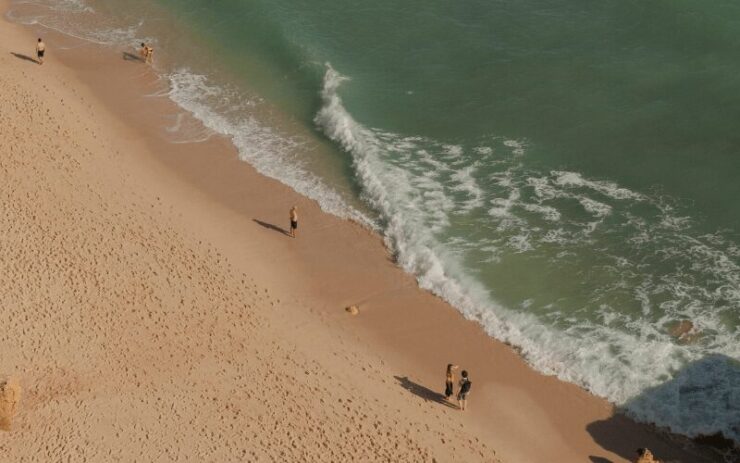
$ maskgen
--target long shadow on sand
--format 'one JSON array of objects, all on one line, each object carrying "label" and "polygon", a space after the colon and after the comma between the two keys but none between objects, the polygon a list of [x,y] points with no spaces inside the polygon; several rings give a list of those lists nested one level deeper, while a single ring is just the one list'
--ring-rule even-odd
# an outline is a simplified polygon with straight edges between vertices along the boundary
[{"label": "long shadow on sand", "polygon": [[27,55],[13,52],[11,52],[12,55],[19,59],[20,59],[32,62],[36,64],[38,64],[38,61],[35,59]]},{"label": "long shadow on sand", "polygon": [[412,393],[425,400],[437,403],[457,410],[457,407],[448,401],[443,394],[436,392],[410,380],[407,377],[393,376],[398,381],[400,386]]},{"label": "long shadow on sand", "polygon": [[[740,362],[722,354],[711,354],[690,364],[678,372],[669,380],[636,396],[625,405],[625,409],[643,411],[642,421],[650,421],[654,415],[656,424],[660,425],[659,416],[671,416],[686,429],[696,429],[699,433],[704,425],[715,423],[738,423],[737,418],[740,414],[740,402],[736,399],[740,381]],[[681,458],[681,453],[692,455],[692,462],[740,461],[740,442],[733,441],[731,436],[723,436],[719,433],[691,439],[656,431],[652,425],[636,423],[626,416],[623,408],[608,419],[591,423],[586,427],[594,441],[604,448],[628,460],[634,458],[638,447],[648,447],[659,460],[669,462]],[[731,426],[735,432],[739,429]]]},{"label": "long shadow on sand", "polygon": [[254,222],[265,228],[275,231],[279,232],[287,236],[290,236],[290,233],[286,230],[280,227],[273,224],[262,221],[257,219],[253,219]]},{"label": "long shadow on sand", "polygon": [[612,460],[607,459],[607,458],[595,456],[589,456],[590,461],[593,463],[613,463]]},{"label": "long shadow on sand", "polygon": [[131,61],[144,62],[144,59],[142,58],[138,55],[128,52],[123,52],[122,54],[123,60],[127,61]]}]

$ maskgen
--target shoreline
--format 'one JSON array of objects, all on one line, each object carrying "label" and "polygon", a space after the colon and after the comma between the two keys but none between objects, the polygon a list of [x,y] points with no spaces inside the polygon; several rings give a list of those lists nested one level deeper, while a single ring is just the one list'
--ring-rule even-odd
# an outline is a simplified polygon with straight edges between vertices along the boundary
[{"label": "shoreline", "polygon": [[[136,91],[156,84],[151,76],[142,75],[141,68],[112,56],[89,54],[73,56],[69,53],[60,60],[74,75],[90,89],[96,111],[111,112],[103,119],[118,132],[110,147],[119,148],[117,141],[128,140],[119,153],[133,176],[155,196],[188,198],[172,201],[168,218],[175,227],[206,238],[228,264],[254,278],[258,285],[292,302],[285,312],[269,316],[289,326],[297,320],[313,328],[318,338],[340,339],[359,351],[358,357],[383,359],[378,375],[383,379],[367,387],[387,388],[426,415],[426,407],[439,407],[432,395],[408,394],[403,379],[417,385],[416,390],[436,391],[443,382],[442,371],[451,351],[456,352],[454,361],[469,369],[475,383],[469,410],[464,417],[451,418],[491,446],[504,461],[588,461],[587,456],[623,462],[637,447],[647,446],[664,459],[690,458],[674,447],[676,442],[650,427],[613,414],[612,405],[571,384],[534,372],[512,349],[488,337],[476,323],[467,321],[452,307],[417,286],[416,281],[393,264],[380,237],[351,222],[321,212],[315,202],[302,197],[283,184],[257,174],[252,167],[236,159],[236,151],[227,139],[216,136],[205,142],[173,146],[158,136],[154,119],[171,110],[169,100],[149,101]],[[295,202],[301,209],[301,226],[299,239],[290,241],[275,229],[285,228],[288,207]],[[359,304],[361,313],[355,319],[344,313],[344,306]],[[600,430],[587,432],[588,425],[604,423]],[[356,376],[361,369],[349,367],[347,375]],[[42,68],[60,65],[53,57]],[[307,339],[302,345],[322,350]],[[259,272],[250,267],[252,262],[259,262]],[[334,357],[335,352],[324,352],[326,358]],[[447,459],[443,446],[439,457]],[[636,444],[637,436],[645,438]]]}]

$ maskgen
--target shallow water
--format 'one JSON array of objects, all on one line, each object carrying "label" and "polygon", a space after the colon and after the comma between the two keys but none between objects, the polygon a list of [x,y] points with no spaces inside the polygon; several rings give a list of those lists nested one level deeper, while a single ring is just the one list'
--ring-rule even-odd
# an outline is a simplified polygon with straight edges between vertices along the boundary
[{"label": "shallow water", "polygon": [[[736,124],[740,110],[740,66],[735,59],[740,8],[733,3],[610,1],[552,1],[374,2],[314,0],[289,1],[119,0],[16,1],[11,17],[25,23],[35,22],[115,48],[131,47],[144,40],[155,43],[157,71],[170,82],[170,98],[204,122],[207,132],[230,135],[244,160],[320,202],[325,210],[359,221],[381,232],[403,268],[417,276],[420,285],[442,296],[495,337],[514,344],[534,367],[578,384],[627,408],[633,415],[690,435],[720,431],[740,441],[740,383],[726,380],[740,372],[740,155]],[[724,368],[691,367],[717,355],[730,359]],[[203,136],[203,130],[174,126],[185,140]],[[686,319],[694,326],[689,335],[679,340],[675,330]],[[693,388],[697,375],[716,379]]]}]

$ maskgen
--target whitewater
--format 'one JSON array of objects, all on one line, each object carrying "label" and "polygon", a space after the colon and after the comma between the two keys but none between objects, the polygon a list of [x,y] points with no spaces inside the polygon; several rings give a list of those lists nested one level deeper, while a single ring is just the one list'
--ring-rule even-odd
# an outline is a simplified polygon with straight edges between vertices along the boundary
[{"label": "whitewater", "polygon": [[[355,207],[357,200],[335,186],[334,179],[316,173],[300,154],[315,141],[283,131],[258,116],[267,104],[252,93],[226,82],[217,71],[190,66],[187,55],[157,69],[168,90],[152,97],[167,97],[203,124],[202,128],[175,123],[167,129],[176,141],[201,140],[216,133],[231,138],[242,160],[318,202],[323,210],[361,224],[381,234],[399,266],[416,277],[420,286],[444,299],[493,337],[514,346],[535,369],[579,385],[619,406],[631,416],[693,437],[721,432],[736,441],[740,440],[740,252],[733,230],[708,231],[685,202],[658,189],[631,189],[608,177],[594,177],[570,168],[546,168],[532,160],[537,140],[508,136],[496,127],[473,137],[439,137],[377,128],[363,122],[359,110],[350,111],[344,97],[352,92],[355,76],[344,75],[311,54],[300,66],[320,77],[310,123],[317,136],[330,139],[348,163],[363,207]],[[29,17],[10,17],[18,21],[37,24],[109,47],[132,47],[145,40],[160,48],[167,45],[140,19],[83,21],[78,18],[100,17],[92,6],[73,0],[66,2],[25,2],[49,7]],[[691,329],[676,335],[678,326],[688,321]]]},{"label": "whitewater", "polygon": [[[496,145],[472,147],[481,164],[500,150],[504,152],[491,163],[502,163],[507,167],[492,175],[493,182],[503,187],[504,195],[486,200],[482,189],[471,174],[477,165],[455,168],[464,148],[434,141],[371,130],[356,122],[343,106],[337,89],[348,79],[328,66],[322,91],[323,106],[314,120],[325,133],[351,155],[366,200],[379,212],[386,244],[395,253],[399,266],[417,277],[420,286],[447,300],[469,319],[479,322],[490,336],[515,346],[534,368],[577,384],[624,407],[635,418],[664,425],[687,435],[711,434],[719,429],[736,439],[739,414],[740,374],[733,359],[740,357],[740,347],[733,332],[722,333],[708,346],[712,352],[728,356],[719,359],[720,366],[711,365],[688,369],[684,366],[703,361],[706,347],[691,343],[679,344],[653,325],[631,320],[619,320],[620,314],[601,306],[604,325],[582,320],[559,329],[524,311],[515,311],[498,304],[492,292],[466,270],[458,252],[473,243],[437,238],[456,215],[489,206],[488,214],[499,229],[516,229],[504,244],[521,253],[533,250],[535,234],[541,243],[562,243],[585,241],[612,211],[611,205],[588,197],[591,192],[610,202],[652,203],[661,216],[661,226],[650,229],[635,216],[627,219],[637,221],[635,240],[642,236],[682,230],[688,219],[671,216],[672,208],[663,198],[653,199],[610,182],[585,179],[579,173],[554,171],[542,177],[526,176],[516,159],[525,155],[524,142],[504,139]],[[691,236],[673,235],[690,247],[674,249],[674,254],[685,253],[708,266],[704,269],[724,282],[716,291],[729,300],[729,311],[740,303],[740,268],[732,262],[739,250],[731,244],[726,254]],[[557,208],[543,204],[558,197],[577,200],[594,220],[575,233],[566,231]],[[665,321],[688,318],[704,329],[722,330],[717,313],[708,314],[696,305],[689,313],[665,313]],[[519,207],[557,225],[546,231],[534,226],[513,212]],[[669,377],[676,383],[649,400],[640,393],[660,386]],[[632,333],[612,328],[621,323],[634,329]],[[529,202],[522,199],[521,188],[530,187]],[[494,243],[489,249],[494,260],[498,251]],[[617,265],[630,266],[627,262],[616,259]],[[690,291],[698,289],[685,287],[677,291]]]}]

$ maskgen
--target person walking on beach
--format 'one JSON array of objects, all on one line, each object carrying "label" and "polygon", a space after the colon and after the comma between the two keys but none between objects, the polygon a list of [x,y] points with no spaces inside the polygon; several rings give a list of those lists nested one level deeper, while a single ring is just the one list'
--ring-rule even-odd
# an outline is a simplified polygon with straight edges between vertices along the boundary
[{"label": "person walking on beach", "polygon": [[459,369],[458,365],[448,364],[446,370],[445,393],[445,397],[448,401],[453,394],[454,382],[454,370]]},{"label": "person walking on beach", "polygon": [[469,393],[472,383],[469,379],[467,371],[464,370],[461,372],[460,389],[457,397],[458,401],[460,410],[464,411],[466,407],[467,396]]},{"label": "person walking on beach", "polygon": [[290,236],[294,238],[296,237],[296,233],[298,226],[298,217],[297,206],[294,205],[290,210]]},{"label": "person walking on beach", "polygon": [[150,64],[151,64],[154,50],[153,48],[147,45],[143,42],[141,44],[141,48],[140,53],[142,58],[145,63]]},{"label": "person walking on beach", "polygon": [[41,38],[38,38],[36,50],[37,56],[37,60],[39,65],[42,65],[44,61],[45,48],[45,44],[42,40]]}]

